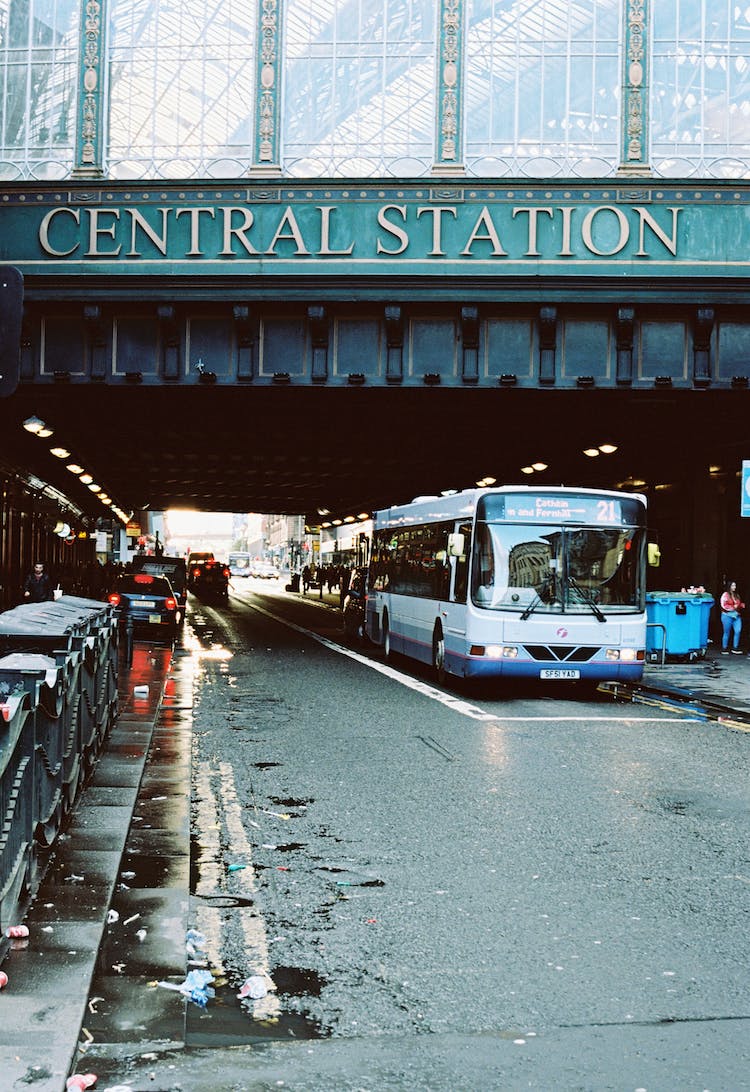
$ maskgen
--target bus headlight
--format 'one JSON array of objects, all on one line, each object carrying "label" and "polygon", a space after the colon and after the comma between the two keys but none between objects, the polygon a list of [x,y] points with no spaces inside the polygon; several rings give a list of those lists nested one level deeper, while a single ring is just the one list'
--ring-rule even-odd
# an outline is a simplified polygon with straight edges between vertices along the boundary
[{"label": "bus headlight", "polygon": [[517,658],[519,649],[515,646],[508,646],[490,645],[486,646],[476,645],[472,645],[468,653],[472,656],[481,656],[492,659],[513,658]]},{"label": "bus headlight", "polygon": [[605,650],[605,656],[608,661],[634,662],[643,658],[637,649],[627,648],[618,649],[610,648]]}]

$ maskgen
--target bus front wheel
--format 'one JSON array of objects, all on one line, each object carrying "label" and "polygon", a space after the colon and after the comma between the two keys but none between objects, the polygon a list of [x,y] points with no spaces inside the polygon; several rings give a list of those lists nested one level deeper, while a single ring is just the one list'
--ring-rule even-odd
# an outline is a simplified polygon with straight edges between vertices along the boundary
[{"label": "bus front wheel", "polygon": [[445,683],[447,674],[445,663],[445,644],[444,637],[441,625],[438,623],[435,628],[433,635],[432,649],[433,667],[437,680],[441,685]]}]

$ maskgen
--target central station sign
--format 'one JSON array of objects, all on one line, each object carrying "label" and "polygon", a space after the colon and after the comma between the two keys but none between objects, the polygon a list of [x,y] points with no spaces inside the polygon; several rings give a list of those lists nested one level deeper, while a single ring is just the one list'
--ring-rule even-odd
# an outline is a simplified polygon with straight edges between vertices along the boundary
[{"label": "central station sign", "polygon": [[750,247],[750,192],[741,187],[702,191],[677,186],[626,190],[601,185],[583,190],[549,186],[532,190],[508,190],[484,186],[449,189],[413,185],[360,189],[321,186],[280,189],[243,187],[134,189],[119,185],[104,189],[27,190],[14,187],[0,190],[0,258],[30,276],[97,273],[193,275],[197,273],[256,275],[325,274],[436,276],[450,273],[501,276],[592,274],[747,276]]}]

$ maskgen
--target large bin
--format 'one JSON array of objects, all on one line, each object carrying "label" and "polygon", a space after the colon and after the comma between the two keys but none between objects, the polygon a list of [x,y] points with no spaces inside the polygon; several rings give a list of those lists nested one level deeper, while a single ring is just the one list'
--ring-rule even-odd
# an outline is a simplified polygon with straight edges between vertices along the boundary
[{"label": "large bin", "polygon": [[710,611],[714,601],[713,597],[704,593],[678,593],[655,591],[646,594],[647,630],[646,647],[648,653],[661,653],[662,647],[667,655],[694,658],[705,655],[708,642],[708,631]]}]

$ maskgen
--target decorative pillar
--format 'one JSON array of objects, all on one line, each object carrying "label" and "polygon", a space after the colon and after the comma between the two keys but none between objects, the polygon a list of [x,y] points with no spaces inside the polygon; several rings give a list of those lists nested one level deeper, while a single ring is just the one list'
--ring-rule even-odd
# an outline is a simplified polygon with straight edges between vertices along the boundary
[{"label": "decorative pillar", "polygon": [[253,163],[249,174],[254,177],[281,177],[280,140],[281,24],[283,0],[260,0],[258,12],[257,45],[258,60],[256,71],[255,100],[256,118]]},{"label": "decorative pillar", "polygon": [[432,173],[437,176],[466,174],[463,162],[463,106],[465,31],[466,11],[465,0],[440,0],[438,36],[436,134],[435,157]]},{"label": "decorative pillar", "polygon": [[648,119],[649,103],[649,79],[650,69],[648,43],[649,0],[625,0],[625,37],[623,54],[621,120],[621,160],[619,170],[619,175],[650,175]]},{"label": "decorative pillar", "polygon": [[80,32],[78,98],[76,125],[75,158],[72,176],[76,178],[86,178],[95,179],[103,176],[104,131],[105,127],[103,113],[105,73],[105,36],[107,17],[107,0],[86,0],[84,7]]}]

